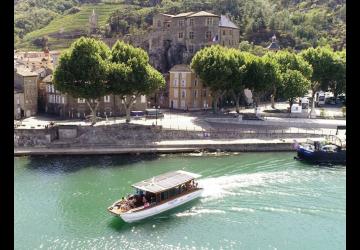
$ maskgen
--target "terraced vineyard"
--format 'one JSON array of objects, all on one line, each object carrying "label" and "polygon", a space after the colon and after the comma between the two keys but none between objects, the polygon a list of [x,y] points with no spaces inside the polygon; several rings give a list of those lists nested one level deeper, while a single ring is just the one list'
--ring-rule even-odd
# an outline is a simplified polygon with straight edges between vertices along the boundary
[{"label": "terraced vineyard", "polygon": [[59,49],[59,50],[67,48],[72,42],[82,34],[86,34],[88,32],[89,24],[89,17],[94,9],[98,17],[98,24],[100,28],[105,25],[108,18],[112,12],[123,7],[123,5],[118,3],[114,4],[109,4],[103,3],[101,4],[87,4],[81,6],[81,11],[75,14],[67,15],[54,19],[50,24],[43,28],[32,32],[27,34],[24,38],[22,43],[18,44],[17,48],[29,50],[39,50],[32,42],[35,38],[40,38],[46,35],[49,37],[49,47],[52,49]]}]

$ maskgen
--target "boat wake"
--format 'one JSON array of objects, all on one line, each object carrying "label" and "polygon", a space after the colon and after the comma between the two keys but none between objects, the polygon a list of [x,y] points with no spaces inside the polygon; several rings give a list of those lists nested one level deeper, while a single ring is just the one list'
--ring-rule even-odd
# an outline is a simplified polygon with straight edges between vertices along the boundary
[{"label": "boat wake", "polygon": [[226,212],[222,210],[212,209],[198,209],[194,208],[189,211],[177,213],[176,216],[179,217],[193,216],[197,215],[208,214],[225,214]]},{"label": "boat wake", "polygon": [[[239,174],[227,176],[216,177],[212,177],[199,180],[199,186],[204,188],[202,195],[203,201],[207,201],[222,198],[229,196],[234,196],[242,194],[260,194],[255,190],[248,189],[246,188],[259,187],[280,184],[291,182],[297,182],[309,180],[310,176],[302,171],[281,171],[279,172],[266,172]],[[278,195],[286,195],[291,196],[291,193],[286,193],[282,192]]]}]

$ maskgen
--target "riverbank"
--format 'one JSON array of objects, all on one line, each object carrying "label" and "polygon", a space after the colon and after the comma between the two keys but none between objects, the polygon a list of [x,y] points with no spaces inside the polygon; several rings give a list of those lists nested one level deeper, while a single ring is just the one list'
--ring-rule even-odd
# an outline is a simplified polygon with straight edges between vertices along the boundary
[{"label": "riverbank", "polygon": [[[291,139],[247,139],[225,140],[178,140],[155,142],[151,144],[139,145],[134,145],[130,147],[122,147],[98,145],[88,145],[88,147],[74,147],[60,148],[38,147],[24,147],[14,148],[14,156],[35,155],[104,155],[123,154],[158,153],[184,153],[208,151],[212,152],[217,151],[244,152],[265,152],[288,151],[293,151],[294,140],[300,143],[306,141],[306,138],[293,138]],[[315,138],[320,140],[323,138]]]}]

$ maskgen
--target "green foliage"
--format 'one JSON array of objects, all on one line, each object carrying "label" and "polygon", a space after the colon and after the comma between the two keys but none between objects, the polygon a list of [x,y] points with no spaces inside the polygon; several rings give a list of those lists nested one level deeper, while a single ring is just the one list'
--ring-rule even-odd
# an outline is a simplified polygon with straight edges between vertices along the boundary
[{"label": "green foliage", "polygon": [[76,98],[97,99],[108,93],[108,88],[106,84],[107,80],[107,71],[108,69],[107,60],[110,54],[110,50],[103,42],[90,38],[86,38],[82,37],[72,44],[69,50],[62,54],[59,61],[59,64],[54,73],[54,83],[57,89],[63,93],[67,93]]},{"label": "green foliage", "polygon": [[304,96],[308,91],[310,86],[310,82],[303,74],[296,70],[293,70],[289,69],[284,73],[282,75],[282,84],[280,89],[281,95],[285,98],[289,100],[290,104],[290,108],[295,98]]},{"label": "green foliage", "polygon": [[191,62],[191,67],[196,73],[203,82],[206,87],[209,87],[214,98],[214,111],[217,112],[217,105],[219,97],[227,90],[229,89],[229,81],[228,81],[232,74],[230,61],[229,56],[228,49],[219,45],[212,45],[214,46],[204,48],[196,53],[193,58]]},{"label": "green foliage", "polygon": [[299,54],[313,67],[313,73],[311,79],[312,83],[310,88],[315,92],[321,90],[327,91],[330,86],[331,81],[337,78],[338,73],[336,69],[337,63],[336,63],[334,51],[328,47],[319,47],[317,48],[310,48],[304,51]]},{"label": "green foliage", "polygon": [[162,75],[149,64],[149,58],[146,52],[139,48],[135,48],[132,46],[121,41],[118,41],[113,47],[111,53],[109,70],[108,75],[109,91],[114,94],[120,96],[123,101],[126,110],[127,122],[130,122],[130,109],[137,96],[151,94],[156,90],[164,86],[165,86],[165,81]]},{"label": "green foliage", "polygon": [[[15,23],[19,20],[19,24],[15,26],[17,36],[22,39],[28,33],[44,27],[40,35],[36,32],[31,35],[33,39],[39,36],[49,35],[58,31],[61,25],[66,30],[82,29],[86,26],[79,14],[86,8],[103,8],[108,7],[112,11],[103,13],[97,11],[99,17],[111,26],[111,36],[131,34],[131,30],[149,32],[153,15],[157,13],[167,13],[174,14],[182,12],[206,10],[218,14],[226,14],[240,28],[241,40],[248,40],[258,46],[264,47],[270,43],[269,39],[274,32],[279,38],[281,48],[292,47],[299,49],[304,49],[328,44],[335,49],[341,49],[345,47],[346,41],[346,5],[345,1],[330,0],[318,1],[313,6],[313,1],[309,0],[302,1],[262,0],[163,0],[151,0],[147,1],[137,0],[56,0],[52,1],[44,0],[15,1]],[[41,9],[48,11],[43,19],[32,19],[31,11],[35,13]],[[69,10],[76,7],[82,10],[78,13]],[[23,46],[27,46],[28,37],[23,40]],[[260,49],[255,47],[259,56],[263,55]],[[57,26],[54,30],[54,20]],[[98,4],[93,3],[103,2]]]}]

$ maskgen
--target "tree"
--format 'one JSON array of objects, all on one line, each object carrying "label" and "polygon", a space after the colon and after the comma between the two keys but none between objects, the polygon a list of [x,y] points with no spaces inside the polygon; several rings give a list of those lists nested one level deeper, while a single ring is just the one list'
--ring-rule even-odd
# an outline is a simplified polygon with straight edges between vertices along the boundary
[{"label": "tree", "polygon": [[84,98],[92,113],[92,122],[95,123],[96,119],[96,113],[99,103],[98,99],[103,96],[109,93],[107,83],[108,58],[110,54],[110,51],[106,44],[92,38],[86,38],[82,37],[71,45],[70,49],[60,56],[59,64],[54,73],[54,82],[56,89],[64,93],[66,93],[76,98]]},{"label": "tree", "polygon": [[256,107],[259,105],[261,96],[270,90],[274,82],[280,81],[280,75],[279,70],[277,65],[272,58],[268,57],[258,57],[251,54],[247,53],[246,58],[246,74],[244,79],[245,85],[248,88],[252,91]]},{"label": "tree", "polygon": [[231,74],[231,70],[229,67],[229,55],[226,48],[218,45],[212,45],[214,46],[204,48],[196,53],[191,62],[191,67],[203,82],[205,86],[210,88],[211,94],[213,98],[214,106],[214,112],[216,113],[218,110],[218,103],[219,99],[229,88],[228,81]]},{"label": "tree", "polygon": [[330,82],[330,86],[329,86],[331,90],[334,94],[335,99],[336,99],[338,95],[344,93],[346,90],[346,53],[344,49],[343,51],[339,51],[335,52],[334,63],[333,67],[334,74],[334,79]]},{"label": "tree", "polygon": [[289,102],[290,106],[290,111],[293,104],[295,98],[300,97],[306,94],[309,88],[311,83],[310,82],[300,71],[288,69],[285,73],[282,74],[282,84],[280,90],[282,94],[282,96],[286,98]]},{"label": "tree", "polygon": [[[309,63],[306,62],[303,58],[296,54],[292,52],[286,51],[279,51],[275,53],[271,52],[270,52],[265,55],[265,57],[269,57],[274,59],[278,65],[280,73],[283,74],[287,72],[289,70],[294,70],[298,71],[305,77],[309,79],[311,79],[310,78],[312,74],[312,69]],[[283,82],[281,81],[276,81],[272,83],[272,87],[271,104],[272,108],[275,108],[275,98],[277,89],[278,89]]]},{"label": "tree", "polygon": [[228,53],[228,58],[229,62],[228,63],[228,68],[232,71],[229,75],[227,80],[229,85],[229,90],[233,96],[236,106],[236,112],[239,113],[239,107],[240,99],[243,94],[245,88],[244,79],[246,72],[246,55],[245,53],[235,49],[229,49],[227,53]]},{"label": "tree", "polygon": [[124,105],[126,112],[126,122],[130,122],[130,111],[134,102],[139,96],[150,94],[159,88],[165,85],[165,81],[162,75],[149,64],[149,58],[146,52],[139,48],[135,48],[132,46],[121,41],[119,41],[112,47],[108,77],[109,83],[109,91],[115,95],[119,95]]},{"label": "tree", "polygon": [[312,91],[312,108],[311,113],[314,114],[315,110],[315,93],[320,90],[327,91],[329,87],[331,82],[337,77],[336,75],[338,74],[335,69],[336,62],[333,50],[328,47],[319,47],[315,48],[309,48],[299,54],[313,67],[313,73],[311,77],[311,83],[310,87]]}]

